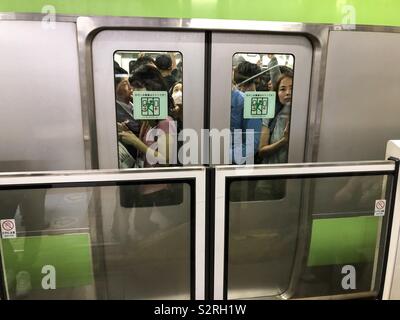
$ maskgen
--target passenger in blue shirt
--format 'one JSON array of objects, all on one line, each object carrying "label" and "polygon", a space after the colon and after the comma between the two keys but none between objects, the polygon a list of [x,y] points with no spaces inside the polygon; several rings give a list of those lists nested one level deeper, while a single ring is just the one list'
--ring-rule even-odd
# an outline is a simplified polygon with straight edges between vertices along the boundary
[{"label": "passenger in blue shirt", "polygon": [[[259,144],[260,134],[262,126],[262,119],[244,119],[243,115],[244,107],[244,92],[249,91],[256,91],[257,79],[259,78],[249,79],[261,72],[261,68],[256,64],[251,63],[247,61],[243,61],[234,70],[234,84],[231,94],[231,119],[230,126],[232,137],[231,161],[235,164],[250,164],[255,163],[255,156],[257,152]],[[234,130],[241,130],[240,133],[236,132],[236,135]]]}]

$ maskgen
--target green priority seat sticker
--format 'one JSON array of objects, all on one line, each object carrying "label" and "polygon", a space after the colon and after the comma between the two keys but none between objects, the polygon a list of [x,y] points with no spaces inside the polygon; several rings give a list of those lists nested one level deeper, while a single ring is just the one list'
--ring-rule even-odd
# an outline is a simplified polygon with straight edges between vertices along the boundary
[{"label": "green priority seat sticker", "polygon": [[243,119],[262,119],[266,118],[270,119],[275,117],[275,107],[276,93],[272,91],[251,91],[245,92],[244,103],[244,108]]},{"label": "green priority seat sticker", "polygon": [[133,94],[134,115],[134,119],[139,120],[162,120],[167,118],[168,114],[168,96],[167,91],[135,91]]},{"label": "green priority seat sticker", "polygon": [[90,285],[94,283],[90,236],[88,233],[77,233],[75,234],[51,235],[22,237],[7,239],[1,239],[1,246],[4,277],[7,288],[8,296],[12,298],[16,281],[18,281],[18,275],[22,273],[29,276],[32,290],[55,290],[63,288],[75,288]]}]

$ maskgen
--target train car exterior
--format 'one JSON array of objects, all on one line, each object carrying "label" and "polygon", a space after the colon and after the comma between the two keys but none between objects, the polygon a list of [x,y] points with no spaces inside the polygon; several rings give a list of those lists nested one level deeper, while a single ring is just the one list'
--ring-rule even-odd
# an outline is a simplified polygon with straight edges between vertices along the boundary
[{"label": "train car exterior", "polygon": [[[269,60],[264,56],[271,55],[282,57],[294,72],[290,132],[287,163],[298,163],[384,160],[387,140],[400,139],[400,128],[398,124],[400,68],[395,59],[400,55],[400,21],[395,13],[400,5],[395,1],[302,1],[282,3],[274,1],[183,1],[133,2],[118,0],[111,4],[105,1],[70,3],[66,1],[38,1],[2,2],[0,9],[0,42],[6,47],[0,54],[1,83],[0,172],[114,169],[121,168],[116,117],[115,62],[128,69],[128,60],[138,58],[142,51],[151,54],[172,53],[183,66],[183,128],[192,130],[200,138],[203,130],[230,130],[232,69],[236,57],[259,60],[264,68]],[[383,172],[366,178],[321,179],[316,181],[288,180],[284,195],[265,203],[247,191],[258,188],[253,178],[238,180],[231,176],[231,190],[239,190],[239,197],[228,193],[232,233],[229,242],[233,253],[229,264],[214,255],[212,289],[199,285],[194,292],[189,280],[173,276],[179,287],[178,292],[168,292],[171,282],[160,276],[161,290],[147,289],[145,281],[139,282],[142,292],[133,290],[125,296],[122,289],[123,279],[101,278],[101,285],[91,286],[93,274],[89,271],[71,285],[79,288],[76,298],[224,298],[233,299],[266,297],[297,298],[327,296],[347,297],[339,281],[343,266],[355,265],[361,273],[359,286],[351,297],[381,297],[382,286],[375,284],[383,279],[382,265],[384,254],[376,248],[381,246],[390,226],[389,221],[370,217],[369,203],[379,194],[388,198],[391,178]],[[69,205],[79,198],[76,210],[83,213],[94,193],[98,202],[92,210],[114,213],[122,194],[99,184],[103,192],[81,191],[80,197],[71,191],[52,194],[54,207],[62,197]],[[193,204],[189,201],[194,186],[186,181],[183,186],[184,199],[154,218],[168,225],[161,216],[180,210],[190,222]],[[191,242],[181,241],[182,256],[172,254],[174,242],[188,238],[187,229],[179,229],[175,235],[163,234],[174,260],[189,259]],[[210,159],[204,153],[203,140],[196,145],[198,157],[192,164],[224,164],[224,152],[212,149]],[[104,265],[94,267],[98,275],[108,269],[118,272],[118,255],[105,245],[95,253],[107,257]],[[147,254],[162,250],[160,243],[144,244],[137,253],[143,265],[160,263],[157,256]],[[63,216],[51,224],[57,238],[57,222],[72,229],[89,229],[91,216],[87,221],[77,214],[72,225]],[[273,262],[264,262],[254,267],[247,264],[263,257],[249,247],[249,243],[258,249],[268,237]],[[351,203],[347,200],[340,201],[341,191],[370,193],[366,202]],[[96,231],[75,240],[82,244],[112,241]],[[169,263],[168,258],[162,265],[186,274],[194,270],[193,265]],[[293,257],[302,249],[306,253],[304,274],[294,276],[301,268]],[[82,251],[84,270],[89,270],[92,263],[90,253]],[[274,279],[266,288],[258,287],[259,276]],[[297,221],[305,220],[309,229],[305,235],[299,232]],[[266,210],[288,212],[277,218],[263,215]],[[243,206],[256,217],[252,221],[243,220]],[[244,284],[241,276],[243,272],[254,274],[255,278]],[[272,224],[271,230],[259,232],[257,223]],[[312,206],[313,218],[305,217],[302,208]],[[101,222],[105,230],[114,223],[108,217]],[[7,288],[8,298],[19,298],[18,292]],[[245,235],[234,233],[242,227],[251,232]],[[318,287],[318,274],[324,279],[324,286]],[[279,249],[296,254],[279,256]],[[146,266],[138,272],[147,280]],[[299,250],[298,238],[308,244]],[[261,268],[272,270],[267,275],[262,273]],[[215,231],[213,242],[221,241]],[[301,283],[299,291],[295,291],[295,283]],[[118,221],[119,225],[130,222],[124,219]],[[201,283],[206,276],[193,280]],[[200,254],[196,261],[206,260]],[[130,263],[140,260],[136,255]],[[25,236],[35,235],[28,230]],[[40,293],[35,298],[47,295]]]}]

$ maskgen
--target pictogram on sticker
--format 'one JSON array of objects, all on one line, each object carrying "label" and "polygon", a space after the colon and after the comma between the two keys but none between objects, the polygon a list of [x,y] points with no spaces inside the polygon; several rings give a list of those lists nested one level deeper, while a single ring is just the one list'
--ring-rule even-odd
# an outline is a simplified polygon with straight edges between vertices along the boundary
[{"label": "pictogram on sticker", "polygon": [[375,202],[375,206],[374,215],[377,216],[383,216],[385,214],[386,204],[386,200],[376,200]]},{"label": "pictogram on sticker", "polygon": [[15,226],[13,221],[9,220],[4,220],[2,224],[2,226],[3,230],[7,231],[11,231]]},{"label": "pictogram on sticker", "polygon": [[15,220],[13,219],[3,219],[5,220],[0,220],[1,234],[1,235],[3,239],[10,238],[15,238],[16,236],[16,229]]}]

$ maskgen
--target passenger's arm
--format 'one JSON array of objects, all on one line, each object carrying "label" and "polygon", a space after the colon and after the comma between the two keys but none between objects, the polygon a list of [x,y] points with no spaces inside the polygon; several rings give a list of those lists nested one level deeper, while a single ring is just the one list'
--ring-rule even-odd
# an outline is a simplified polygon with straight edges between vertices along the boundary
[{"label": "passenger's arm", "polygon": [[270,136],[270,131],[268,127],[263,126],[263,127],[261,135],[259,151],[259,155],[262,157],[267,157],[267,156],[272,154],[288,143],[288,124],[287,123],[284,133],[283,137],[275,143],[271,144],[268,143]]},{"label": "passenger's arm", "polygon": [[134,134],[130,131],[123,131],[118,134],[121,138],[123,143],[128,144],[133,146],[137,149],[144,154],[150,153],[154,158],[158,158],[161,163],[167,163],[169,160],[168,154],[169,148],[169,135],[165,134],[158,137],[158,146],[159,152],[149,147]]}]

